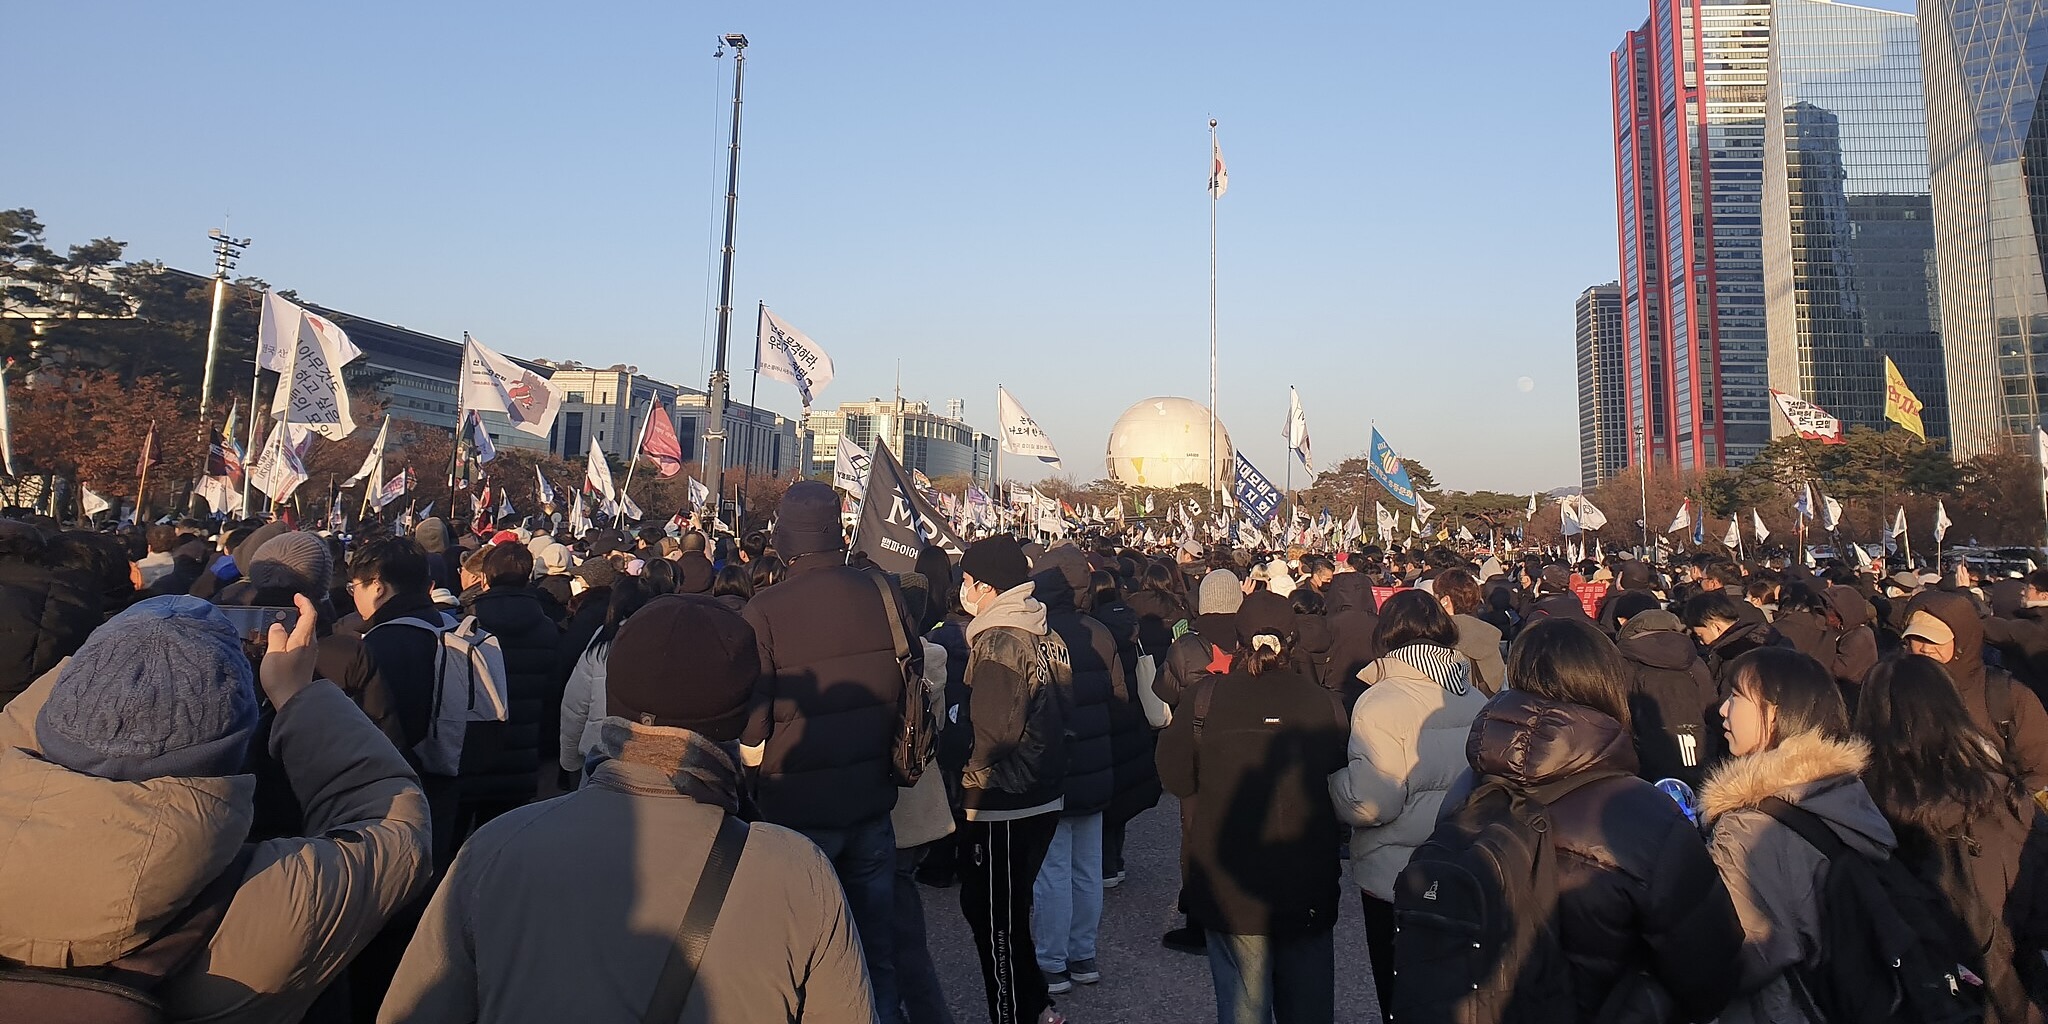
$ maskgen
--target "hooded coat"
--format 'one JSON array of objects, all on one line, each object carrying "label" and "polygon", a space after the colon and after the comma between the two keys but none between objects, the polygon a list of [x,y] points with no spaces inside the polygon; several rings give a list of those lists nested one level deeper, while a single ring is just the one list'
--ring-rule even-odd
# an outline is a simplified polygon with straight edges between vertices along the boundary
[{"label": "hooded coat", "polygon": [[2048,691],[2048,607],[2033,607],[2021,606],[2007,614],[1983,620],[1986,642],[2000,650],[2002,664],[2018,679],[2039,695]]},{"label": "hooded coat", "polygon": [[1047,626],[1046,607],[1033,597],[1034,584],[1028,581],[999,595],[978,610],[964,631],[971,648],[964,675],[969,694],[967,719],[972,731],[972,748],[962,774],[962,807],[968,820],[1013,820],[1060,811],[1064,805],[1069,682],[1060,678],[1070,672],[1070,654],[1061,638]]},{"label": "hooded coat", "polygon": [[1774,796],[1821,817],[1848,847],[1869,857],[1887,858],[1897,843],[1891,828],[1858,778],[1868,761],[1868,745],[1856,738],[1834,740],[1812,732],[1788,738],[1769,750],[1727,761],[1711,775],[1701,792],[1703,818],[1710,830],[1710,849],[1740,917],[1744,934],[1740,979],[1735,998],[1719,1018],[1723,1024],[1791,1024],[1808,1021],[1787,973],[1824,957],[1821,898],[1828,873],[1828,860],[1796,833],[1761,809],[1762,801]]},{"label": "hooded coat", "polygon": [[[1580,1021],[1600,1019],[1599,1010],[1626,980],[1640,971],[1678,1004],[1675,1018],[1626,1013],[1614,1019],[1711,1019],[1721,1010],[1735,984],[1742,931],[1728,893],[1698,832],[1668,796],[1640,778],[1618,777],[1589,782],[1547,805],[1557,852],[1557,878],[1564,950],[1571,962]],[[1635,774],[1638,768],[1630,735],[1620,722],[1593,709],[1510,689],[1490,700],[1473,725],[1466,752],[1472,769],[1446,799],[1448,806],[1462,804],[1476,774],[1495,776],[1521,787],[1536,787],[1589,771]]]},{"label": "hooded coat", "polygon": [[[487,589],[474,600],[473,611],[479,626],[493,634],[501,645],[507,676],[508,715],[503,729],[482,734],[497,737],[498,743],[478,752],[477,771],[463,775],[463,795],[465,800],[522,803],[533,798],[544,744],[552,760],[559,725],[561,697],[567,674],[559,662],[559,631],[538,596],[524,587]],[[471,756],[465,748],[464,760],[467,765]]]},{"label": "hooded coat", "polygon": [[1616,646],[1632,668],[1629,707],[1641,778],[1652,782],[1675,777],[1697,789],[1710,769],[1727,755],[1718,707],[1722,697],[1693,640],[1676,617],[1668,612],[1648,611],[1633,617],[1623,628]]},{"label": "hooded coat", "polygon": [[1488,699],[1470,680],[1470,663],[1458,652],[1439,647],[1413,644],[1378,659],[1359,674],[1366,690],[1350,710],[1346,768],[1329,776],[1329,791],[1339,816],[1351,826],[1351,873],[1354,884],[1378,901],[1392,902],[1395,879],[1414,852],[1433,832],[1444,798],[1466,767],[1465,749],[1473,720]]},{"label": "hooded coat", "polygon": [[1124,603],[1105,606],[1099,604],[1090,610],[1090,616],[1106,628],[1116,643],[1121,683],[1116,687],[1111,704],[1111,735],[1115,794],[1109,812],[1110,822],[1125,820],[1156,805],[1162,792],[1157,776],[1154,757],[1155,734],[1136,691],[1138,683],[1137,664],[1141,651],[1139,636],[1142,629],[1138,615]]},{"label": "hooded coat", "polygon": [[15,559],[0,561],[0,706],[13,699],[45,673],[75,652],[104,619],[102,593],[92,580],[83,574],[53,569]]},{"label": "hooded coat", "polygon": [[1144,653],[1163,660],[1172,641],[1175,627],[1191,617],[1179,596],[1167,591],[1140,589],[1129,595],[1126,602],[1138,618],[1140,644]]},{"label": "hooded coat", "polygon": [[[1727,666],[1743,654],[1766,646],[1788,646],[1790,645],[1765,622],[1738,621],[1730,626],[1707,647],[1703,659],[1718,685],[1726,689],[1730,681],[1727,676]],[[1738,603],[1744,607],[1755,607],[1744,601]]]},{"label": "hooded coat", "polygon": [[[1926,591],[1913,598],[1908,613],[1926,610],[1950,627],[1954,634],[1954,655],[1945,667],[1975,725],[1991,737],[2002,741],[2007,757],[2019,770],[2023,787],[2030,795],[2048,788],[2048,716],[2039,697],[2001,669],[1987,666],[1983,660],[1984,631],[1974,603],[1965,595]],[[2004,688],[2009,695],[2010,721],[2003,724],[1996,720],[1988,694],[1992,687]]]},{"label": "hooded coat", "polygon": [[[276,711],[269,744],[305,814],[305,838],[277,838],[258,843],[223,919],[205,948],[156,991],[174,1021],[295,1022],[396,911],[425,890],[429,877],[428,809],[417,780],[403,758],[337,687],[317,680]],[[147,942],[229,865],[249,834],[255,781],[248,775],[118,782],[70,771],[39,756],[34,723],[58,676],[52,670],[0,713],[0,957],[38,967],[96,966],[112,962]]]},{"label": "hooded coat", "polygon": [[1501,647],[1503,632],[1494,625],[1470,614],[1457,614],[1452,617],[1458,629],[1457,650],[1471,662],[1473,681],[1483,694],[1490,696],[1505,686],[1505,664]]},{"label": "hooded coat", "polygon": [[1842,624],[1831,655],[1823,660],[1846,693],[1858,687],[1878,661],[1877,637],[1874,628],[1875,610],[1869,601],[1855,588],[1837,585],[1827,588],[1826,596]]},{"label": "hooded coat", "polygon": [[1068,651],[1070,668],[1067,680],[1066,770],[1064,776],[1064,815],[1083,816],[1105,811],[1115,794],[1112,731],[1117,694],[1126,687],[1114,637],[1104,625],[1081,612],[1076,604],[1076,578],[1085,586],[1090,571],[1083,555],[1071,546],[1061,546],[1040,558],[1033,596],[1044,606],[1047,629],[1058,635]]},{"label": "hooded coat", "polygon": [[1364,573],[1355,571],[1336,574],[1324,589],[1325,617],[1331,629],[1330,672],[1342,685],[1341,692],[1348,708],[1363,691],[1357,675],[1380,656],[1375,637],[1378,623],[1377,604],[1373,596],[1371,578]]},{"label": "hooded coat", "polygon": [[1236,646],[1236,617],[1234,613],[1205,613],[1196,617],[1190,630],[1174,640],[1153,684],[1154,693],[1169,707],[1176,707],[1182,695],[1212,673],[1212,666],[1218,666],[1220,671],[1227,671],[1230,657]]}]

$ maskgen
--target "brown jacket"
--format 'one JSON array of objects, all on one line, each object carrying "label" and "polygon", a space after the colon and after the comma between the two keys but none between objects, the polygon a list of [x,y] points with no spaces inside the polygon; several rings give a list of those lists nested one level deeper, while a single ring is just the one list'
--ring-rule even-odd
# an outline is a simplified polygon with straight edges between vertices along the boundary
[{"label": "brown jacket", "polygon": [[[417,780],[397,751],[339,689],[320,681],[292,698],[276,715],[269,750],[283,766],[313,838],[281,838],[260,843],[210,947],[158,991],[176,1021],[293,1022],[395,912],[424,889],[428,876],[428,814]],[[230,863],[247,834],[252,815],[253,777],[161,779],[138,783],[108,781],[68,770],[37,757],[33,726],[61,664],[0,712],[0,956],[43,968],[96,965],[116,959],[145,942]]]},{"label": "brown jacket", "polygon": [[[638,1022],[647,1006],[726,809],[736,801],[737,772],[728,756],[687,730],[643,726],[608,717],[600,725],[597,753],[606,758],[577,792],[505,813],[471,835],[435,894],[382,1004],[379,1022]],[[687,1023],[721,1021],[865,1024],[873,1020],[872,997],[843,891],[831,864],[805,836],[773,825],[754,823],[680,1020]]]}]

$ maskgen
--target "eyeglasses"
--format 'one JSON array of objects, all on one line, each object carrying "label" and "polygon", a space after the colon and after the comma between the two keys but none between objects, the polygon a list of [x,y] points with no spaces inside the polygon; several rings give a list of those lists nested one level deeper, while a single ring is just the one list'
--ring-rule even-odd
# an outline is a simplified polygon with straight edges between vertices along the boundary
[{"label": "eyeglasses", "polygon": [[368,588],[376,585],[381,582],[379,579],[373,578],[359,580],[355,579],[349,580],[346,585],[347,591],[352,594],[363,588]]}]

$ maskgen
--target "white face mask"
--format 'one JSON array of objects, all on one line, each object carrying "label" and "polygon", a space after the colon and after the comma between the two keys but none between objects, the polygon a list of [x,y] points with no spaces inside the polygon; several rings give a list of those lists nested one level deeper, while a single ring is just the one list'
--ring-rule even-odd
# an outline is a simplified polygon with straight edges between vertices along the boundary
[{"label": "white face mask", "polygon": [[959,599],[962,610],[971,617],[979,614],[979,604],[972,597],[972,591],[962,589]]}]

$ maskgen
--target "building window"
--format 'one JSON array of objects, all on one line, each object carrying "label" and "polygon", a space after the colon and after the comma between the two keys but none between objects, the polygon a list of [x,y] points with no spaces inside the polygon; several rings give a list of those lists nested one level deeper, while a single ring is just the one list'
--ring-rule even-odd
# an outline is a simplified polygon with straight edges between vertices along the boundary
[{"label": "building window", "polygon": [[678,440],[683,462],[696,461],[697,418],[693,416],[685,416],[678,419]]},{"label": "building window", "polygon": [[567,392],[566,399],[566,403],[577,404],[586,404],[585,393],[576,391]]},{"label": "building window", "polygon": [[563,443],[562,454],[566,457],[572,457],[582,454],[583,444],[583,427],[584,413],[571,410],[563,415],[566,422],[563,432]]}]

